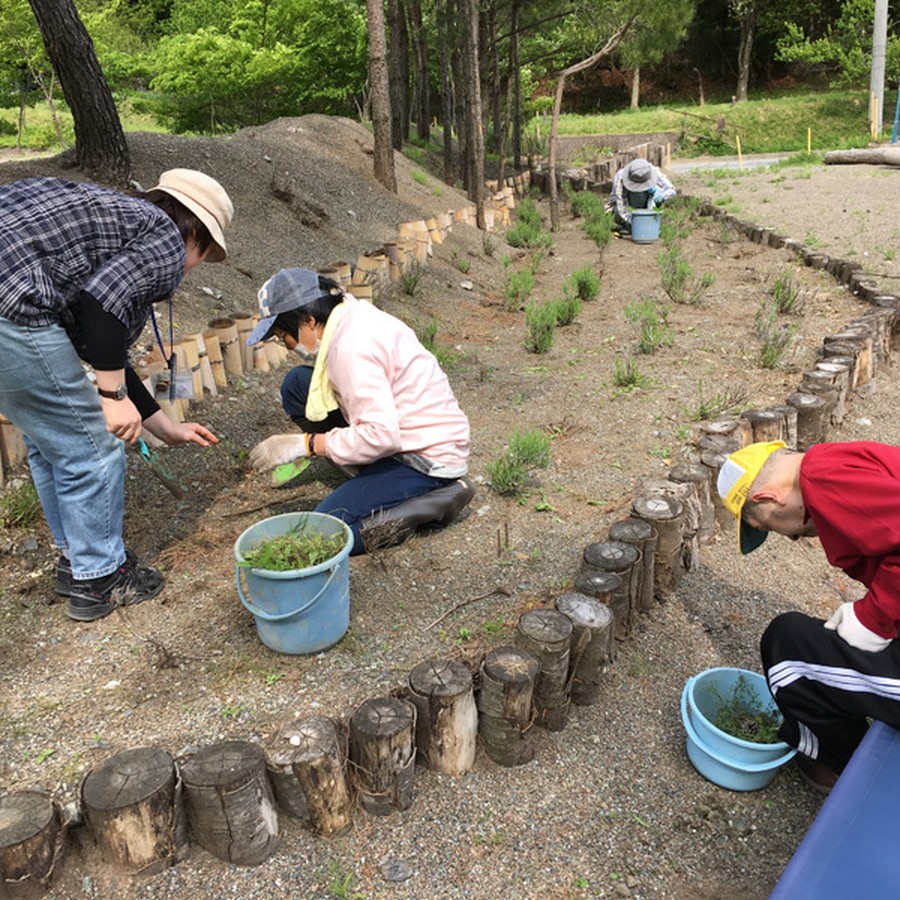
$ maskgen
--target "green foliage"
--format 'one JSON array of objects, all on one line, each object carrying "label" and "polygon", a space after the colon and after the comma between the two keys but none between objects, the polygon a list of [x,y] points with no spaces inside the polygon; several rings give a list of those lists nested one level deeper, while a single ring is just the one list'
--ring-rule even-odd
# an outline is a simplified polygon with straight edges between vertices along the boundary
[{"label": "green foliage", "polygon": [[534,276],[530,268],[516,271],[507,271],[506,279],[503,290],[506,308],[512,312],[523,308],[530,297],[534,287]]},{"label": "green foliage", "polygon": [[527,351],[540,354],[549,352],[553,343],[557,318],[556,305],[552,302],[530,302],[526,309],[526,326],[527,330],[525,344]]},{"label": "green foliage", "polygon": [[579,297],[565,290],[563,296],[552,301],[555,310],[556,320],[556,325],[562,327],[572,324],[580,314],[582,310],[582,302]]},{"label": "green foliage", "polygon": [[770,296],[762,300],[756,314],[755,321],[755,332],[760,342],[759,365],[764,368],[775,368],[781,360],[786,350],[792,342],[798,330],[798,325],[794,323],[787,323],[779,321],[777,308],[775,302]]},{"label": "green foliage", "polygon": [[34,484],[30,479],[17,484],[10,485],[0,499],[0,520],[5,528],[28,527],[34,524],[40,515],[41,509],[39,499]]},{"label": "green foliage", "polygon": [[454,367],[459,362],[459,354],[454,350],[446,348],[438,344],[436,340],[436,336],[438,331],[438,323],[436,319],[432,319],[422,330],[418,335],[420,341],[425,348],[434,355],[441,367],[446,370]]},{"label": "green foliage", "polygon": [[327,536],[315,530],[306,528],[299,524],[287,532],[257,543],[245,553],[241,566],[276,571],[290,571],[303,569],[326,561],[339,554],[347,542],[343,533],[331,536]]},{"label": "green foliage", "polygon": [[550,232],[541,229],[541,216],[536,204],[529,196],[521,200],[517,209],[517,221],[515,226],[506,232],[506,240],[512,247],[523,248],[551,247],[553,243],[553,238]]},{"label": "green foliage", "polygon": [[416,294],[420,286],[425,273],[425,267],[415,259],[410,266],[405,271],[401,272],[400,278],[400,282],[403,292],[411,297]]},{"label": "green foliage", "polygon": [[662,304],[651,298],[631,301],[625,307],[626,320],[638,330],[638,352],[644,354],[652,354],[662,347],[671,345],[673,341],[673,335],[667,321],[669,309],[666,305]]},{"label": "green foliage", "polygon": [[493,491],[505,496],[520,496],[524,494],[531,470],[537,468],[548,468],[550,461],[550,437],[536,428],[526,428],[518,430],[511,435],[505,452],[487,466],[487,477]]},{"label": "green foliage", "polygon": [[699,422],[708,420],[724,414],[737,412],[747,401],[748,396],[746,388],[740,385],[726,385],[720,390],[710,396],[705,393],[702,380],[698,384],[698,399],[695,406],[688,412],[690,420]]},{"label": "green foliage", "polygon": [[594,300],[599,296],[601,285],[601,278],[590,266],[572,272],[565,282],[564,289],[569,289],[581,300],[586,302]]},{"label": "green foliage", "polygon": [[714,723],[719,729],[736,738],[755,743],[771,744],[779,741],[778,732],[781,722],[780,714],[774,709],[764,707],[756,691],[747,678],[741,674],[736,681],[730,695],[725,697],[714,687],[711,692],[719,704]]},{"label": "green foliage", "polygon": [[786,270],[773,281],[771,293],[774,307],[778,314],[798,314],[802,309],[803,304],[799,289],[794,283],[790,271]]},{"label": "green foliage", "polygon": [[606,211],[604,203],[598,195],[592,192],[578,192],[568,189],[568,198],[574,214],[584,219],[583,227],[586,235],[602,248],[608,244],[612,236],[613,215]]},{"label": "green foliage", "polygon": [[470,260],[462,254],[458,247],[455,246],[451,248],[451,262],[458,268],[461,273],[465,274],[469,271],[471,264]]},{"label": "green foliage", "polygon": [[663,289],[673,302],[690,305],[699,303],[704,293],[715,281],[715,274],[705,273],[698,278],[694,276],[693,268],[683,254],[679,245],[674,242],[669,248],[660,252],[657,257]]},{"label": "green foliage", "polygon": [[638,365],[632,357],[628,356],[623,359],[617,358],[614,365],[613,382],[615,386],[627,390],[634,388],[639,388],[647,386],[649,382],[649,378],[640,372]]}]

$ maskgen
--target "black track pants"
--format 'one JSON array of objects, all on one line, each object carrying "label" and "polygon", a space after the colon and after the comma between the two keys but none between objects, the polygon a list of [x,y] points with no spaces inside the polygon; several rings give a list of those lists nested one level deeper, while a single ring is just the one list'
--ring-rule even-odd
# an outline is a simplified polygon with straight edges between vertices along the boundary
[{"label": "black track pants", "polygon": [[762,662],[770,688],[784,719],[780,734],[781,738],[804,754],[841,770],[848,761],[867,730],[869,718],[882,721],[900,730],[900,640],[894,640],[885,650],[875,653],[858,650],[845,642],[836,632],[825,628],[823,621],[797,612],[776,616],[761,638]]}]

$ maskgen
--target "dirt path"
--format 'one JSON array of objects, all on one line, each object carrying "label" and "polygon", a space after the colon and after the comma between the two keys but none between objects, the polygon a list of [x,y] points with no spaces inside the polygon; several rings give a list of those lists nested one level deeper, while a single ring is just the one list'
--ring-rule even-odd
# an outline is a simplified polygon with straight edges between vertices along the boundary
[{"label": "dirt path", "polygon": [[[524,314],[504,308],[505,256],[517,267],[531,261],[500,241],[490,256],[480,233],[460,225],[435,252],[416,296],[387,293],[378,302],[418,327],[438,322],[437,343],[459,354],[449,376],[473,427],[471,473],[479,488],[469,517],[445,531],[351,563],[351,633],[332,651],[312,658],[279,656],[263,648],[235,593],[232,543],[245,527],[269,514],[313,507],[335,477],[326,464],[317,465],[306,483],[278,494],[243,467],[247,447],[287,426],[276,402],[280,372],[248,375],[194,409],[223,439],[216,451],[167,456],[190,487],[190,502],[178,504],[134,462],[129,468],[127,539],[140,553],[166,567],[169,585],[159,600],[91,625],[73,625],[50,599],[52,552],[43,529],[5,535],[0,613],[0,788],[46,786],[71,799],[83,772],[121,748],[153,744],[178,755],[223,738],[267,742],[283,721],[312,712],[347,717],[363,700],[395,691],[415,664],[444,655],[476,665],[487,648],[513,640],[518,615],[570,589],[585,544],[605,538],[609,525],[626,513],[643,479],[660,477],[693,454],[693,409],[727,385],[740,385],[752,407],[782,402],[814,358],[823,336],[859,314],[860,302],[784,253],[740,240],[709,221],[687,221],[680,241],[696,273],[715,273],[716,281],[697,305],[670,304],[671,345],[641,356],[625,307],[662,296],[656,256],[662,247],[615,240],[603,255],[601,293],[541,356],[524,351]],[[119,897],[176,898],[201,896],[437,898],[602,897],[763,899],[814,815],[820,801],[788,770],[760,794],[736,794],[713,788],[686,760],[677,703],[686,677],[715,664],[757,667],[756,642],[769,617],[786,607],[824,611],[853,588],[828,570],[817,547],[771,541],[750,561],[738,559],[729,532],[701,550],[700,567],[685,576],[676,602],[658,605],[621,647],[597,706],[574,709],[563,732],[537,734],[537,758],[522,769],[504,770],[479,753],[474,772],[456,780],[419,769],[412,808],[388,819],[357,814],[348,837],[324,841],[285,817],[280,851],[262,866],[235,870],[195,847],[187,860],[153,878],[133,882],[101,864],[85,830],[78,829],[51,896]],[[261,275],[302,255],[285,248],[318,247],[350,208],[376,233],[374,212],[343,196],[317,233],[276,206],[235,234],[234,254],[253,279],[233,269],[205,272],[179,292],[179,325],[190,331],[222,309],[247,309]],[[752,318],[772,283],[787,270],[807,299],[795,343],[776,370],[759,368]],[[537,427],[552,436],[551,466],[536,473],[527,499],[505,499],[490,491],[486,472],[515,429]],[[553,248],[539,263],[536,297],[554,297],[570,271],[602,262],[577,221],[567,216]],[[862,436],[899,441],[889,370],[872,393],[857,398],[839,440]],[[233,170],[212,155],[245,217],[268,204],[270,176],[253,167],[253,139],[222,145],[243,155]],[[627,390],[612,383],[616,362],[631,358],[647,378],[643,387]],[[387,858],[405,862],[413,874],[401,884],[386,880],[380,864]],[[504,589],[465,606],[431,630],[424,627],[460,602]],[[450,203],[452,191],[429,185],[428,201]],[[294,126],[283,122],[279,133],[286,142]],[[344,183],[333,167],[322,178]]]}]

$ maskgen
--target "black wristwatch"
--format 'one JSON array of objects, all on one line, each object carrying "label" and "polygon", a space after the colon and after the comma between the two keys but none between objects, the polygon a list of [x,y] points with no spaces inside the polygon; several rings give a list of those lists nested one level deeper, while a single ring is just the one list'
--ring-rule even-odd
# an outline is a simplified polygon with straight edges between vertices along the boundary
[{"label": "black wristwatch", "polygon": [[106,398],[120,401],[127,398],[128,394],[126,385],[121,384],[113,391],[105,390],[98,387],[97,389],[100,396]]}]

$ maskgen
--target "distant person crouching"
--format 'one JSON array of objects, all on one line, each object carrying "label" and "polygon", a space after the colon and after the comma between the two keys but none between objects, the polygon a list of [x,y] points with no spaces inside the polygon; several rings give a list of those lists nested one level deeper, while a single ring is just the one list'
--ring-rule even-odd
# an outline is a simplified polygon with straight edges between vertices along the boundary
[{"label": "distant person crouching", "polygon": [[606,210],[614,214],[615,223],[614,227],[619,233],[630,234],[632,226],[631,209],[656,209],[676,196],[676,190],[671,182],[660,170],[645,159],[639,158],[633,160],[616,172]]}]

